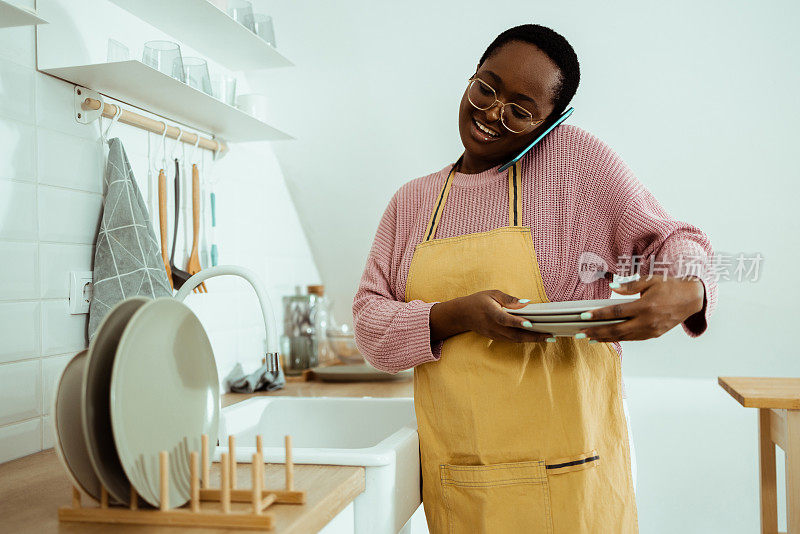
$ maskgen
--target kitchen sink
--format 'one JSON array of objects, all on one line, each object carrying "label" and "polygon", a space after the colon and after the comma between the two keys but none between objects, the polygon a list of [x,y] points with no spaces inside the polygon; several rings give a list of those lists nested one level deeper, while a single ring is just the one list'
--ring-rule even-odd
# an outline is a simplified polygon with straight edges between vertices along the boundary
[{"label": "kitchen sink", "polygon": [[236,456],[238,462],[249,463],[255,450],[255,436],[261,433],[266,462],[284,462],[284,435],[292,435],[293,462],[301,464],[365,466],[365,491],[354,500],[354,527],[357,534],[394,534],[401,530],[421,504],[418,436],[412,398],[379,398],[279,397],[252,398],[223,409],[220,424],[218,456],[220,452],[227,452],[227,439],[232,433],[236,438]]}]

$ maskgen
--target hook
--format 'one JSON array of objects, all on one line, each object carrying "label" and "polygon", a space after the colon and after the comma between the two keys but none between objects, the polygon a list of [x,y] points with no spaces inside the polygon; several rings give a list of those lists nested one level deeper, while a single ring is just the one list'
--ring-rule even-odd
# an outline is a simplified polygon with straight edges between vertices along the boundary
[{"label": "hook", "polygon": [[161,121],[164,127],[162,132],[160,141],[161,149],[161,155],[162,169],[166,168],[166,149],[165,140],[168,128],[165,122]]},{"label": "hook", "polygon": [[194,160],[198,146],[200,141],[200,137],[199,133],[195,133],[196,137],[196,142],[194,143],[190,159],[192,163]]},{"label": "hook", "polygon": [[180,138],[182,137],[182,133],[183,133],[181,128],[176,126],[177,130],[178,128],[178,133],[170,155],[170,159],[175,159],[175,153],[177,148],[180,144]]},{"label": "hook", "polygon": [[115,124],[119,119],[122,113],[122,109],[120,105],[115,105],[116,110],[112,119],[111,122],[106,129],[105,133],[101,134],[101,136],[104,142],[108,142],[108,137],[111,130]]}]

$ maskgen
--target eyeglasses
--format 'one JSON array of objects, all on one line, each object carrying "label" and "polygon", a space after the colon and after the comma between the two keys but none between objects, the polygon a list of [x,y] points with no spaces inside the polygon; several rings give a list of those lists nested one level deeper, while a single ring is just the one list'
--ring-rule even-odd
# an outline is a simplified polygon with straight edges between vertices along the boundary
[{"label": "eyeglasses", "polygon": [[494,89],[488,84],[482,80],[476,77],[469,78],[469,84],[467,90],[467,96],[470,103],[476,108],[480,110],[486,110],[492,108],[499,102],[501,109],[500,116],[501,122],[508,130],[514,133],[522,133],[542,123],[545,119],[535,120],[529,111],[517,104],[513,103],[505,103],[499,100]]}]

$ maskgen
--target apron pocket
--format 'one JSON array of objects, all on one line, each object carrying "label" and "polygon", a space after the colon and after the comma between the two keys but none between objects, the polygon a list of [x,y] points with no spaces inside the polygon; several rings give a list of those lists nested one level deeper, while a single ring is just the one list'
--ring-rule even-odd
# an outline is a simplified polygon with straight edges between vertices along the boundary
[{"label": "apron pocket", "polygon": [[548,482],[545,461],[528,461],[511,463],[471,466],[444,464],[440,466],[440,474],[450,534],[473,533],[496,533],[515,532],[552,533]]},{"label": "apron pocket", "polygon": [[580,455],[552,460],[546,461],[546,471],[548,475],[554,475],[581,470],[593,468],[597,466],[600,459],[596,450],[591,451]]}]

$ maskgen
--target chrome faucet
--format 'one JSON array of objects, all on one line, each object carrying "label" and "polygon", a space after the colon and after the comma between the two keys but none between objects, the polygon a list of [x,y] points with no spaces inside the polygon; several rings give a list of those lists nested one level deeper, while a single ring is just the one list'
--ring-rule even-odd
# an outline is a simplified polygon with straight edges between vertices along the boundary
[{"label": "chrome faucet", "polygon": [[190,277],[176,294],[175,298],[179,301],[183,301],[193,289],[206,280],[213,277],[227,275],[237,276],[246,280],[253,287],[259,302],[264,320],[266,335],[266,346],[265,361],[268,372],[277,372],[279,368],[278,345],[276,322],[268,295],[264,290],[256,274],[247,268],[231,265],[223,265],[204,269]]}]

